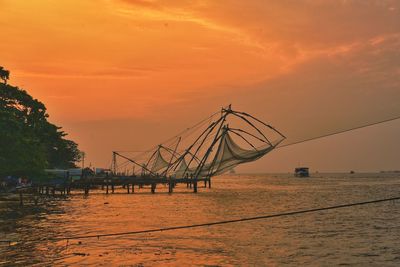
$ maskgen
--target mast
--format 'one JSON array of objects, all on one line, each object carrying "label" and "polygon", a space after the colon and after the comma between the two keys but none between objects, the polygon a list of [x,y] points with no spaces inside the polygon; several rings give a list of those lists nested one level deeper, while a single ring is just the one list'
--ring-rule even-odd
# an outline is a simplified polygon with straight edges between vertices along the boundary
[{"label": "mast", "polygon": [[228,109],[224,109],[224,107],[221,112],[223,113],[222,118],[221,116],[222,120],[220,127],[218,129],[214,139],[200,163],[195,172],[195,177],[196,177],[200,174],[201,170],[204,166],[213,148],[216,143],[221,137],[219,134],[223,128],[227,116],[232,113],[231,106],[230,104],[228,107]]},{"label": "mast", "polygon": [[116,153],[117,152],[113,151],[112,162],[112,171],[115,176],[116,174]]},{"label": "mast", "polygon": [[[195,152],[195,153],[191,154],[193,155],[191,159],[187,165],[187,167],[183,174],[184,176],[188,170],[190,166],[190,165],[194,159],[207,138],[214,129],[223,119],[223,117],[222,117],[210,125],[195,141],[185,152],[181,157],[181,160],[188,154],[190,150],[201,138],[204,134],[206,134],[205,135],[202,141]],[[200,162],[201,164],[201,161]]]},{"label": "mast", "polygon": [[[180,143],[181,139],[181,137],[179,137],[179,138],[174,151],[173,152],[171,156],[171,158],[169,162],[168,166],[164,172],[161,174],[166,175],[171,166],[172,166],[171,163],[174,157]],[[167,151],[169,151],[168,148]]]},{"label": "mast", "polygon": [[225,136],[227,133],[229,129],[227,126],[224,126],[223,131],[220,138],[221,140],[218,146],[218,148],[215,156],[213,160],[207,175],[207,178],[210,178],[211,176],[212,171],[216,163],[217,159],[218,153],[222,147]]}]

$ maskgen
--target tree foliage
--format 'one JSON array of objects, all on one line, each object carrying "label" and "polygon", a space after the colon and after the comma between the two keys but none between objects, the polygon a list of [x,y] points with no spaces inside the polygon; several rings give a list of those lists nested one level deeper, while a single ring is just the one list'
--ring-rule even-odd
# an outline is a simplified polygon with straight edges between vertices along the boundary
[{"label": "tree foliage", "polygon": [[61,130],[61,128],[49,122],[45,105],[39,101],[33,98],[24,90],[6,84],[0,83],[0,176],[13,175],[26,175],[30,176],[42,173],[45,168],[68,168],[75,167],[75,162],[80,160],[80,152],[76,143],[65,138],[67,134]]},{"label": "tree foliage", "polygon": [[10,71],[9,73],[9,71],[4,69],[4,68],[0,66],[0,80],[1,78],[6,85],[7,81],[8,80],[9,80]]}]

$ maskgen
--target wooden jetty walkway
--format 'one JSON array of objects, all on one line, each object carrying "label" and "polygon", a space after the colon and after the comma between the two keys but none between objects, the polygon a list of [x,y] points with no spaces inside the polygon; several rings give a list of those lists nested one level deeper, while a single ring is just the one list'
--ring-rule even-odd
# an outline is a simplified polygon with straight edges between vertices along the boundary
[{"label": "wooden jetty walkway", "polygon": [[198,192],[198,184],[204,181],[204,187],[208,187],[211,188],[211,178],[198,178],[200,179],[182,178],[176,179],[164,177],[160,178],[148,177],[91,177],[74,182],[71,184],[72,188],[77,189],[82,189],[87,196],[91,188],[97,188],[101,187],[102,191],[104,189],[106,194],[110,193],[114,193],[116,187],[121,187],[125,189],[128,194],[135,192],[135,185],[139,188],[143,188],[150,185],[151,193],[155,193],[158,185],[168,185],[168,192],[172,193],[177,184],[184,184],[188,188],[193,189],[194,194]]},{"label": "wooden jetty walkway", "polygon": [[43,196],[68,195],[73,191],[80,191],[89,196],[90,190],[97,190],[101,189],[106,194],[112,194],[119,188],[124,189],[127,194],[131,194],[135,193],[135,187],[142,190],[148,187],[151,193],[155,194],[158,186],[168,186],[168,193],[172,194],[175,187],[179,184],[183,184],[188,189],[193,190],[194,194],[198,192],[199,184],[204,183],[203,188],[211,188],[211,178],[200,178],[196,179],[192,178],[177,178],[179,179],[164,177],[132,176],[123,176],[99,177],[94,176],[90,177],[86,177],[75,181],[55,184],[56,183],[45,183],[37,184],[27,187],[16,188],[20,198],[20,204],[23,205],[24,194],[27,195],[33,195],[36,204],[37,200],[35,197]]}]

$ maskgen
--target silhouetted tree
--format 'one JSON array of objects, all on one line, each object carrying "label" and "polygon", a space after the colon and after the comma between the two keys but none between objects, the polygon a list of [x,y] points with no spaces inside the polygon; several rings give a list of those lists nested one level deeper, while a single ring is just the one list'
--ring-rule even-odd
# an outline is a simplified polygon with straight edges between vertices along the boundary
[{"label": "silhouetted tree", "polygon": [[81,153],[76,143],[64,138],[67,134],[61,130],[61,128],[51,123],[47,120],[48,116],[45,105],[36,99],[32,98],[26,91],[9,85],[0,83],[0,176],[15,175],[26,175],[31,176],[43,172],[45,168],[66,168],[75,167],[75,162],[79,162]]},{"label": "silhouetted tree", "polygon": [[10,73],[7,69],[6,71],[1,65],[0,68],[0,79],[2,79],[5,85],[6,83],[7,85],[7,80],[9,80],[9,77]]}]

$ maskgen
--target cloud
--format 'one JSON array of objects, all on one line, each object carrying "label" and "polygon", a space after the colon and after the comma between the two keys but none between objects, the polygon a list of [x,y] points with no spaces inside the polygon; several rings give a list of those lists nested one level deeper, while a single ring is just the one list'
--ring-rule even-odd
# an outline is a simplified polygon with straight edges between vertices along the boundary
[{"label": "cloud", "polygon": [[[314,121],[326,130],[333,125],[342,125],[344,116],[376,118],[397,110],[399,75],[400,2],[387,0],[344,1],[328,0],[271,0],[175,1],[115,0],[93,1],[70,0],[54,3],[49,0],[40,3],[21,0],[4,1],[6,7],[0,10],[0,23],[6,40],[0,43],[0,62],[12,71],[12,82],[24,86],[47,104],[52,115],[62,121],[97,119],[142,118],[169,122],[178,117],[184,117],[186,122],[198,114],[207,114],[231,102],[240,109],[248,110],[272,120],[289,132],[302,120],[308,127],[296,127],[307,130]],[[70,96],[80,101],[71,102],[61,96]]]},{"label": "cloud", "polygon": [[255,113],[260,113],[269,118],[281,129],[288,134],[290,141],[294,141],[374,122],[400,116],[400,108],[398,104],[400,100],[400,78],[398,74],[400,58],[400,35],[388,35],[378,44],[365,43],[356,45],[346,52],[331,54],[321,54],[303,63],[295,70],[253,86],[251,90],[245,94],[241,93],[236,97],[232,97],[232,101]]},{"label": "cloud", "polygon": [[[257,48],[263,48],[258,43],[251,40],[238,28],[227,25],[208,18],[202,14],[197,12],[197,8],[203,8],[208,5],[206,1],[200,1],[196,2],[190,1],[187,2],[183,1],[170,1],[166,2],[154,1],[130,0],[116,0],[116,10],[122,15],[130,18],[134,20],[141,19],[146,19],[150,21],[159,21],[164,22],[164,26],[168,26],[167,22],[190,23],[203,27],[207,29],[231,35],[239,42],[245,45]],[[129,5],[121,6],[117,3],[124,3]]]},{"label": "cloud", "polygon": [[119,0],[119,1],[127,3],[131,5],[137,6],[140,7],[150,8],[155,9],[159,9],[162,7],[156,2],[158,1],[148,0]]},{"label": "cloud", "polygon": [[354,0],[342,1],[330,0],[322,1],[316,0],[248,1],[233,0],[229,1],[155,1],[115,0],[115,3],[125,3],[123,13],[131,18],[144,17],[150,20],[172,21],[186,23],[194,23],[210,30],[224,33],[239,44],[249,48],[249,52],[261,58],[280,57],[283,65],[276,67],[286,70],[290,69],[294,66],[321,54],[343,53],[359,43],[366,42],[379,36],[395,34],[400,30],[400,2],[371,0],[360,1]]},{"label": "cloud", "polygon": [[[128,79],[145,77],[151,73],[162,71],[160,69],[153,68],[133,67],[97,66],[89,65],[82,63],[60,65],[54,64],[45,64],[28,64],[16,71],[15,75],[23,77],[31,77],[64,78],[101,79]],[[78,64],[81,68],[75,68]]]}]

